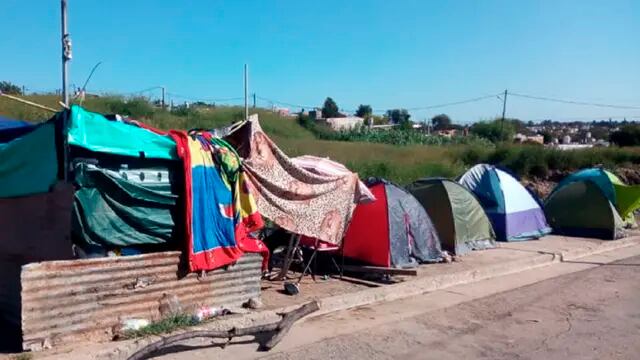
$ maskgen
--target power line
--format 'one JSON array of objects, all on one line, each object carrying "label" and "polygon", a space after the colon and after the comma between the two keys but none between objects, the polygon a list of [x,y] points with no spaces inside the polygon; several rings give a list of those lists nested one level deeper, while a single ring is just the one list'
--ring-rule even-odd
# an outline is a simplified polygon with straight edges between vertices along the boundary
[{"label": "power line", "polygon": [[[483,100],[495,97],[500,94],[492,94],[453,102],[431,105],[416,107],[406,108],[406,110],[411,111],[424,110],[444,107],[457,105],[480,101]],[[267,98],[258,96],[256,96],[258,99],[276,104],[294,107],[297,108],[315,108],[318,106],[303,105],[285,102]],[[378,113],[385,112],[389,109],[372,109],[372,111]],[[348,112],[356,112],[352,109],[349,109]]]},{"label": "power line", "polygon": [[318,107],[316,106],[308,106],[290,103],[280,101],[259,96],[256,95],[256,98],[265,101],[276,104],[288,106],[298,108],[305,108],[312,109]]},{"label": "power line", "polygon": [[450,106],[463,104],[475,102],[499,96],[501,94],[491,94],[493,95],[488,95],[459,101],[440,104],[435,105],[431,105],[419,107],[407,108],[408,111],[426,110],[431,109]]},{"label": "power line", "polygon": [[584,102],[580,101],[568,100],[530,95],[514,93],[508,93],[513,96],[531,99],[538,100],[554,102],[568,104],[588,106],[601,107],[607,108],[626,109],[640,109],[640,106],[633,106],[617,105],[598,103]]},{"label": "power line", "polygon": [[198,98],[186,96],[174,93],[169,93],[168,91],[167,94],[175,98],[192,101],[197,102],[195,101],[212,102],[219,102],[236,101],[244,99],[243,97],[223,98]]}]

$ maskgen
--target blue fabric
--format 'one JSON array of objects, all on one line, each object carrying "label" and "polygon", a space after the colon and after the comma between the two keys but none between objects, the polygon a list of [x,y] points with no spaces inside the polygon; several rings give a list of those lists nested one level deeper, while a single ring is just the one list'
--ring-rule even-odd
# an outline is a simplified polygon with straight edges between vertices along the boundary
[{"label": "blue fabric", "polygon": [[193,249],[194,253],[202,252],[219,248],[236,246],[235,241],[233,211],[233,199],[231,190],[225,185],[216,167],[198,165],[192,168],[193,210]]}]

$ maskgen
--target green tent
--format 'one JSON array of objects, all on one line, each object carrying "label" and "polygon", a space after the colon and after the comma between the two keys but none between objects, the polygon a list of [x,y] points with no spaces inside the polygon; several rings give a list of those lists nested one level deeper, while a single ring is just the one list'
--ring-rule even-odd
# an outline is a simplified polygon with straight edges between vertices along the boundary
[{"label": "green tent", "polygon": [[426,210],[438,233],[443,248],[458,255],[466,253],[472,250],[491,248],[495,246],[495,234],[488,218],[481,205],[473,194],[456,182],[447,179],[437,178],[420,179],[408,186],[407,190],[413,194]]},{"label": "green tent", "polygon": [[591,236],[609,239],[613,239],[623,236],[622,228],[636,226],[634,212],[640,208],[640,186],[632,186],[624,184],[618,177],[606,170],[599,168],[582,169],[570,175],[559,183],[545,202],[545,214],[554,218],[549,221],[555,232],[569,235],[582,236]]},{"label": "green tent", "polygon": [[588,168],[576,172],[568,176],[559,183],[554,190],[554,192],[573,182],[580,181],[590,181],[597,185],[617,210],[622,219],[628,222],[635,223],[633,215],[634,211],[640,209],[640,185],[633,186],[625,184],[614,174],[602,168]]}]

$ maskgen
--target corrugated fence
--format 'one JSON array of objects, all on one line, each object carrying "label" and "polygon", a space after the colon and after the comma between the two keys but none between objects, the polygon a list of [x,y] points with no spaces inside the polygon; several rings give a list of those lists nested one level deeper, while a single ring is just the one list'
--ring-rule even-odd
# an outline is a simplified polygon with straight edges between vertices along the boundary
[{"label": "corrugated fence", "polygon": [[21,274],[21,289],[23,349],[38,350],[47,344],[54,345],[67,341],[82,340],[106,340],[113,336],[112,329],[124,319],[137,318],[156,320],[160,318],[160,300],[166,295],[176,295],[185,311],[192,311],[201,306],[236,306],[249,299],[260,295],[261,256],[256,254],[246,254],[233,266],[227,269],[218,269],[200,278],[195,274],[180,274],[180,252],[165,252],[135,256],[33,263],[23,266]]}]

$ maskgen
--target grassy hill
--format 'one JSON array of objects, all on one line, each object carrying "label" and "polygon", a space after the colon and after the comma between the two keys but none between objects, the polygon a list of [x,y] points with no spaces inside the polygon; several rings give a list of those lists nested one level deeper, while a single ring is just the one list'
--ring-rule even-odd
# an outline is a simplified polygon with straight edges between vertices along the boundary
[{"label": "grassy hill", "polygon": [[[455,177],[463,172],[466,167],[482,162],[500,164],[525,177],[545,178],[554,173],[572,171],[579,168],[600,165],[613,169],[620,167],[637,167],[640,162],[640,148],[598,148],[574,151],[562,151],[543,148],[539,146],[502,145],[496,146],[458,145],[438,146],[416,145],[404,146],[376,143],[320,140],[310,131],[298,124],[295,118],[283,117],[264,109],[251,109],[251,113],[258,113],[263,128],[289,156],[308,154],[327,157],[343,163],[362,177],[379,176],[404,184],[422,177],[433,176]],[[171,112],[157,108],[144,99],[129,99],[114,96],[87,99],[83,106],[89,110],[104,113],[116,113],[130,116],[162,129],[214,128],[228,125],[243,118],[243,108],[226,106],[202,109],[182,109]],[[45,121],[52,114],[0,97],[0,114],[12,118],[33,121]],[[60,108],[59,97],[51,95],[37,95],[25,97],[32,101],[55,108]]]},{"label": "grassy hill", "polygon": [[[463,171],[462,163],[452,158],[448,148],[432,146],[399,146],[358,142],[329,141],[319,140],[308,130],[298,124],[295,118],[280,116],[264,109],[251,109],[251,113],[258,113],[262,127],[288,155],[293,156],[308,154],[327,157],[343,163],[362,177],[380,176],[402,183],[407,183],[415,179],[426,176],[455,176]],[[86,109],[97,112],[125,114],[159,128],[166,129],[212,128],[225,126],[243,118],[243,108],[222,106],[214,109],[190,110],[170,112],[154,107],[142,99],[126,99],[119,97],[88,98],[83,105]],[[49,118],[52,113],[34,108],[0,97],[0,114],[12,118],[38,122]],[[54,108],[60,108],[58,96],[48,95],[25,96],[26,99]]]}]

